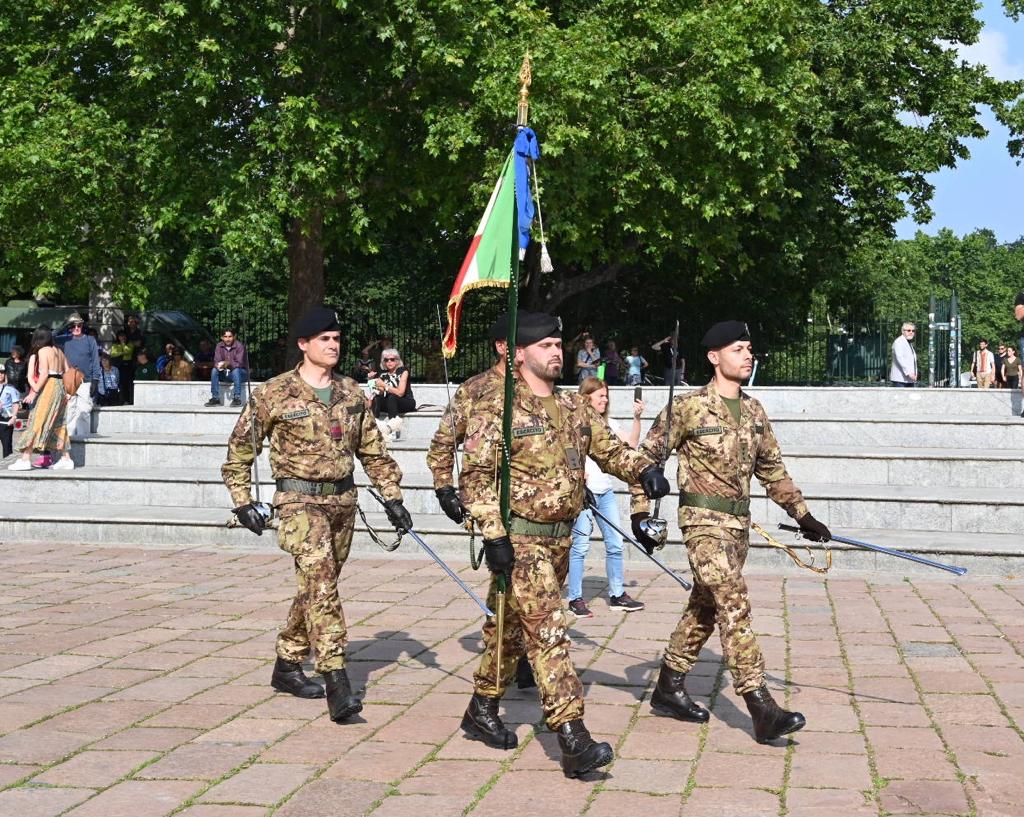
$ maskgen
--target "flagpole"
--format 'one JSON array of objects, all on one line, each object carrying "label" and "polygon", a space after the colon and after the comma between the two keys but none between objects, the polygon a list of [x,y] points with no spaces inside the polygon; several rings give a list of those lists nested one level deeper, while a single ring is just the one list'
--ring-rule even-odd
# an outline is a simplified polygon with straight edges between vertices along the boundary
[{"label": "flagpole", "polygon": [[[503,451],[500,488],[500,506],[502,521],[506,532],[510,529],[511,511],[511,460],[512,418],[514,395],[514,371],[517,328],[518,294],[520,259],[518,219],[518,202],[514,202],[508,305],[508,327],[506,339],[506,358],[503,409]],[[502,657],[507,586],[504,573],[496,576],[496,630],[495,679],[499,687],[502,674]],[[517,115],[517,129],[526,127],[528,123],[528,96],[532,78],[529,54],[525,54],[519,73],[520,85]],[[524,194],[529,195],[528,185]]]}]

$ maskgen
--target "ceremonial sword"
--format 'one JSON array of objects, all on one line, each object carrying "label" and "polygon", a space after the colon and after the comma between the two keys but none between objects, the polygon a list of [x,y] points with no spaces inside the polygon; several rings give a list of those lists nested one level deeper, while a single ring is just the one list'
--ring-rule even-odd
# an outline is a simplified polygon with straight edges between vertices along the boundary
[{"label": "ceremonial sword", "polygon": [[645,547],[634,538],[613,522],[598,509],[594,503],[588,502],[587,504],[591,511],[618,533],[627,541],[639,549],[646,557],[652,561],[686,590],[692,590],[692,585],[679,576],[670,568],[652,554],[648,553]]},{"label": "ceremonial sword", "polygon": [[[496,615],[474,592],[439,556],[422,538],[416,531],[411,528],[404,532],[409,534],[413,539],[434,561],[448,576],[456,582],[459,586],[488,617]],[[379,503],[386,508],[385,501],[374,489],[368,487],[367,492]]]},{"label": "ceremonial sword", "polygon": [[[665,454],[662,464],[662,469],[666,466],[671,453],[670,446],[674,391],[676,383],[676,372],[678,352],[679,322],[677,318],[672,339],[672,352],[670,372],[670,378],[665,435]],[[655,503],[653,514],[640,521],[640,526],[644,533],[658,544],[658,549],[663,548],[667,540],[668,525],[666,520],[660,516],[661,498],[658,498]]]},{"label": "ceremonial sword", "polygon": [[[963,576],[968,572],[967,568],[944,564],[918,555],[862,541],[833,534],[830,540],[852,546],[908,560],[931,567],[947,571],[959,576]],[[803,535],[802,529],[798,527],[779,523],[779,529]]]}]

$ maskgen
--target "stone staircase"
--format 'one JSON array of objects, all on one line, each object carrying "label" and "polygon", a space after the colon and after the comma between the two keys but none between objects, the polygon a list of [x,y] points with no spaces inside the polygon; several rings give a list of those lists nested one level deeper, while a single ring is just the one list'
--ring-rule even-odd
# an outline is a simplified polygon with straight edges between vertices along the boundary
[{"label": "stone staircase", "polygon": [[[915,552],[991,575],[1024,572],[1024,421],[1020,417],[1019,395],[972,390],[793,388],[751,388],[767,409],[792,474],[816,516],[841,534]],[[249,548],[273,548],[273,535],[258,538],[243,529],[225,527],[231,504],[218,474],[238,409],[202,407],[209,389],[202,383],[139,383],[136,388],[137,406],[96,410],[93,437],[72,443],[76,471],[13,472],[0,467],[0,538],[9,541],[59,541],[176,547],[228,544]],[[421,410],[407,417],[401,437],[391,448],[404,473],[403,490],[418,529],[437,551],[464,565],[469,537],[439,512],[423,456],[447,398],[444,386],[416,385]],[[904,572],[926,570],[911,563],[858,550],[844,550],[836,555],[837,567]],[[752,517],[770,530],[788,518],[754,482]],[[751,562],[788,567],[789,559],[754,536]],[[387,529],[379,508],[365,491],[366,476],[357,469],[360,503],[373,526]],[[666,388],[645,391],[644,432],[667,399]],[[612,415],[624,420],[629,414],[633,389],[612,389]],[[381,553],[362,531],[352,545],[355,553]],[[259,468],[265,499],[272,495],[269,466],[264,455]],[[670,546],[663,556],[674,566],[686,563],[679,549]],[[669,541],[679,542],[674,523],[675,499],[664,500],[673,531]],[[623,520],[629,517],[625,488],[619,494]],[[410,555],[417,547],[407,539],[400,552]],[[631,561],[644,558],[627,547]]]}]

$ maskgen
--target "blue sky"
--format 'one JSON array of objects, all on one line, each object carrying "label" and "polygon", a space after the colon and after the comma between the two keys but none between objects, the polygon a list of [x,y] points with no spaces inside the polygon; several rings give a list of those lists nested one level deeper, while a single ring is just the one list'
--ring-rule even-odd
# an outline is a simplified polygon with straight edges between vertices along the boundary
[{"label": "blue sky", "polygon": [[[940,228],[950,228],[959,236],[983,227],[992,229],[1000,242],[1013,241],[1024,234],[1024,165],[1018,166],[1005,150],[1009,132],[997,123],[990,110],[984,109],[981,122],[989,131],[988,138],[966,140],[972,157],[953,169],[945,169],[929,178],[936,187],[932,205],[935,215],[929,224],[919,225],[907,217],[896,224],[899,238],[911,238],[917,230],[934,235]],[[1024,77],[1024,18],[1016,24],[1003,13],[1000,0],[984,0],[980,15],[985,24],[979,43],[961,50],[965,60],[988,65],[994,76],[1001,79],[1016,79]]]}]

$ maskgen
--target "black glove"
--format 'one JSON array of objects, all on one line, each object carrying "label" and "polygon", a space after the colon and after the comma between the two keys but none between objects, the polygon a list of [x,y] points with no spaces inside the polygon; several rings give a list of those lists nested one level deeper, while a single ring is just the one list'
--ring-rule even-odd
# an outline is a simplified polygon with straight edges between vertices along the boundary
[{"label": "black glove", "polygon": [[267,520],[257,507],[255,503],[249,503],[233,510],[239,521],[246,528],[258,535],[262,535],[263,530],[266,528]]},{"label": "black glove", "polygon": [[398,530],[404,532],[412,529],[413,523],[410,515],[400,499],[393,499],[385,502],[385,511],[389,522]]},{"label": "black glove", "polygon": [[506,582],[510,582],[511,576],[511,570],[515,560],[513,547],[509,536],[503,536],[496,539],[484,539],[484,550],[486,562],[489,570],[494,574],[505,574]]},{"label": "black glove", "polygon": [[654,551],[658,548],[659,543],[646,534],[641,527],[641,522],[649,517],[649,513],[645,512],[631,514],[631,526],[634,537],[644,548],[648,555],[653,555]]},{"label": "black glove", "polygon": [[467,510],[460,501],[457,491],[453,486],[448,485],[435,490],[435,494],[439,502],[441,508],[447,517],[457,524],[462,524],[467,516]]},{"label": "black glove", "polygon": [[639,480],[646,496],[650,499],[658,499],[670,493],[670,486],[668,481],[665,477],[663,468],[656,465],[650,465],[641,472],[639,476]]},{"label": "black glove", "polygon": [[799,526],[804,537],[812,541],[819,542],[828,542],[831,538],[831,533],[827,526],[816,520],[809,512],[797,520]]},{"label": "black glove", "polygon": [[585,486],[584,490],[585,500],[585,507],[589,508],[597,505],[597,501],[595,496],[590,488]]}]

